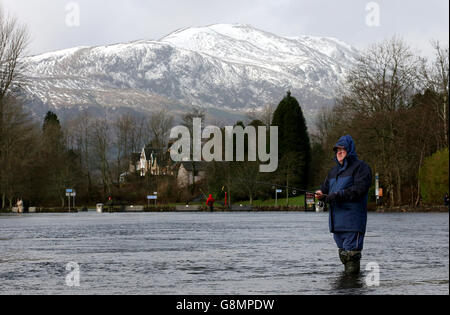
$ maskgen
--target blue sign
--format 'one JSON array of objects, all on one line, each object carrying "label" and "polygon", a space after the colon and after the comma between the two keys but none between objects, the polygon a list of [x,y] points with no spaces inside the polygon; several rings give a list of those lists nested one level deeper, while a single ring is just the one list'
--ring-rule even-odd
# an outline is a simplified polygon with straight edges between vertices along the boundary
[{"label": "blue sign", "polygon": [[66,193],[73,193],[73,189],[66,189]]},{"label": "blue sign", "polygon": [[146,199],[151,200],[157,200],[157,196],[150,195],[146,197],[148,198]]}]

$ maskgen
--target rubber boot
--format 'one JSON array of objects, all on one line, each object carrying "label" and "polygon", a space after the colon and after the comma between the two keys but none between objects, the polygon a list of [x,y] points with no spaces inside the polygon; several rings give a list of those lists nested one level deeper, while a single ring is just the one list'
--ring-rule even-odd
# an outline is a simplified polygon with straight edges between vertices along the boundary
[{"label": "rubber boot", "polygon": [[347,263],[348,259],[348,255],[347,255],[345,250],[341,249],[339,249],[339,256],[342,263],[343,264],[345,265]]},{"label": "rubber boot", "polygon": [[345,273],[349,275],[358,275],[360,272],[360,262],[362,255],[361,256],[361,251],[349,251],[348,254],[348,260],[346,264],[345,265]]},{"label": "rubber boot", "polygon": [[339,255],[342,263],[344,264],[345,268],[345,273],[348,275],[358,275],[360,272],[360,262],[362,255],[361,256],[361,251],[347,251],[340,249],[339,251]]}]

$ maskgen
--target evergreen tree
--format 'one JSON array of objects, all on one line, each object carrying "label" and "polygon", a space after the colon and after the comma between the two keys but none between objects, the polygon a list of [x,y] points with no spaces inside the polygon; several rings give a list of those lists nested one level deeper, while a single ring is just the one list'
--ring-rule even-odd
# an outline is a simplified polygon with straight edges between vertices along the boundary
[{"label": "evergreen tree", "polygon": [[40,159],[39,172],[42,176],[42,181],[41,186],[42,190],[41,194],[44,198],[46,202],[59,199],[61,202],[61,206],[64,206],[65,199],[64,190],[69,184],[66,170],[67,164],[67,151],[64,145],[64,135],[58,118],[56,114],[49,111],[46,115],[43,123],[40,154]]},{"label": "evergreen tree", "polygon": [[297,100],[291,96],[291,92],[288,92],[286,96],[280,103],[273,117],[272,126],[278,126],[279,130],[279,156],[280,166],[277,172],[279,180],[289,186],[305,189],[309,186],[309,171],[311,160],[311,152],[310,141],[304,116],[301,108]]},{"label": "evergreen tree", "polygon": [[44,131],[50,127],[51,126],[55,127],[59,129],[61,128],[59,120],[56,114],[50,111],[48,111],[44,119],[43,129]]},{"label": "evergreen tree", "polygon": [[[60,151],[63,149],[64,141],[64,137],[59,120],[56,114],[50,111],[46,115],[44,121],[42,130],[43,134],[43,140],[48,149],[54,151]],[[56,152],[51,152],[54,153]]]}]

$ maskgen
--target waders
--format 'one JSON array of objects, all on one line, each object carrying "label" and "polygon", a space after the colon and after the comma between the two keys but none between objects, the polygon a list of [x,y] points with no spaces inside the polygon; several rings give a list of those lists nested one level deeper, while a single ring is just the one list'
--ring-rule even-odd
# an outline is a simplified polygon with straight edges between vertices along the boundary
[{"label": "waders", "polygon": [[361,251],[347,251],[340,249],[339,252],[340,259],[343,264],[344,264],[345,268],[345,273],[348,275],[358,275],[360,272],[360,261],[362,257]]}]

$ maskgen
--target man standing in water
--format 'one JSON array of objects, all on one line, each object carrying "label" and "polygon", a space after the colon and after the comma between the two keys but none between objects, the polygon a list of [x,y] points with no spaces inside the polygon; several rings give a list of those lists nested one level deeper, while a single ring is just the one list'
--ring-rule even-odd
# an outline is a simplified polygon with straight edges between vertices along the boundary
[{"label": "man standing in water", "polygon": [[368,192],[372,182],[372,173],[370,167],[364,162],[358,159],[354,142],[351,136],[348,135],[341,138],[334,147],[333,149],[336,154],[335,160],[337,164],[329,173],[325,181],[320,190],[316,192],[316,197],[320,200],[324,200],[330,204],[330,213],[329,218],[330,232],[334,234],[334,238],[339,250],[339,255],[342,262],[345,266],[345,270],[346,274],[356,275],[360,273],[360,263],[367,223],[367,212]]}]

